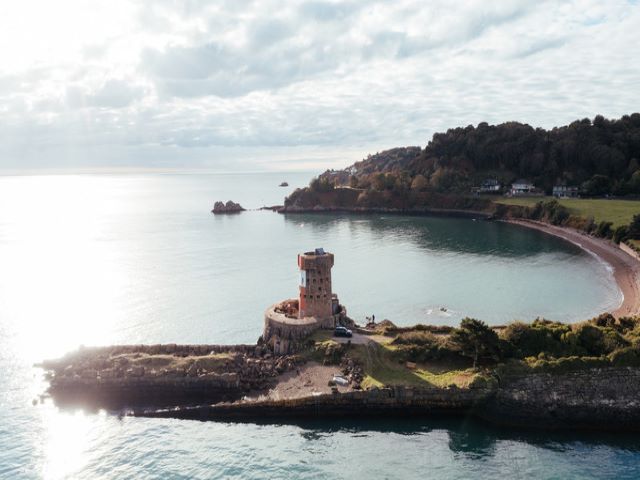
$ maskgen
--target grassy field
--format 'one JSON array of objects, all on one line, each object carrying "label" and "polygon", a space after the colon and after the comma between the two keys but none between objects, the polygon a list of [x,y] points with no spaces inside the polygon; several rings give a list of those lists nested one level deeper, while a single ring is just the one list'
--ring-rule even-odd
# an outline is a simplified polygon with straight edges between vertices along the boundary
[{"label": "grassy field", "polygon": [[[584,217],[593,217],[596,222],[605,221],[609,221],[613,222],[613,228],[622,225],[628,225],[634,215],[640,213],[640,201],[634,200],[585,199],[558,199],[559,203],[569,209],[572,214]],[[512,198],[507,197],[494,200],[497,203],[512,205],[531,206],[542,200],[550,200],[554,197],[536,197]]]},{"label": "grassy field", "polygon": [[353,345],[348,353],[363,366],[365,377],[362,386],[366,388],[394,385],[401,385],[421,387],[446,387],[450,385],[455,385],[461,388],[467,388],[478,374],[470,369],[443,368],[442,364],[437,367],[423,364],[418,365],[416,369],[410,369],[398,361],[390,350],[380,345],[371,344],[369,345]]}]

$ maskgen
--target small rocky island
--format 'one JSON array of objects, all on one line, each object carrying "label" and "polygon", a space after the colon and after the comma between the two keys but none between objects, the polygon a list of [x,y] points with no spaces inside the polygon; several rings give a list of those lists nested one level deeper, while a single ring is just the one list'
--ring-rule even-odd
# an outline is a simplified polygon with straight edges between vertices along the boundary
[{"label": "small rocky island", "polygon": [[[311,417],[454,416],[475,417],[498,424],[551,429],[587,429],[640,431],[640,317],[615,317],[607,313],[582,323],[566,324],[540,319],[530,323],[515,322],[503,327],[491,327],[478,320],[464,318],[459,327],[419,325],[401,328],[386,320],[357,326],[332,290],[331,271],[335,257],[321,248],[298,255],[300,278],[297,298],[283,300],[266,309],[263,333],[254,345],[136,345],[84,348],[41,365],[49,382],[48,392],[58,405],[85,405],[137,416],[184,418],[204,420],[265,420],[284,421]],[[349,335],[337,337],[338,331]]]},{"label": "small rocky island", "polygon": [[230,200],[225,203],[221,201],[216,201],[212,210],[212,213],[217,214],[223,214],[238,213],[246,210],[239,204]]}]

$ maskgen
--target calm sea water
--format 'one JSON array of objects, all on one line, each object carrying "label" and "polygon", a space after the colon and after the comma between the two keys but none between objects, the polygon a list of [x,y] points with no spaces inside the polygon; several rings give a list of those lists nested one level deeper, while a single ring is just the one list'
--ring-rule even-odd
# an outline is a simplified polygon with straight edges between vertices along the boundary
[{"label": "calm sea water", "polygon": [[[467,314],[494,324],[540,316],[567,321],[578,320],[616,306],[621,300],[606,264],[557,239],[511,225],[463,219],[388,216],[280,215],[266,211],[250,211],[234,216],[215,217],[209,213],[214,201],[231,199],[251,208],[280,203],[284,195],[307,182],[311,174],[278,174],[228,175],[107,175],[0,177],[0,478],[497,478],[640,478],[640,441],[626,436],[553,434],[497,430],[468,421],[450,420],[407,422],[384,420],[353,423],[322,422],[286,425],[225,424],[155,419],[122,419],[107,413],[60,410],[49,402],[32,404],[45,387],[33,363],[83,345],[119,343],[219,343],[254,342],[261,332],[263,310],[272,302],[295,295],[297,282],[296,253],[320,246],[335,253],[334,288],[356,321],[372,314],[404,325],[419,322],[455,324]],[[276,186],[285,179],[292,187]]]}]

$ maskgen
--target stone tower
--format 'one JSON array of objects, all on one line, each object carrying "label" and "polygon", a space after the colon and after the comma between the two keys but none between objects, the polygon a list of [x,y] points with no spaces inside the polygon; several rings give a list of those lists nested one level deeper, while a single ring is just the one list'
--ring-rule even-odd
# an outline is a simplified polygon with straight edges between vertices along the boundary
[{"label": "stone tower", "polygon": [[298,255],[298,265],[300,269],[299,304],[298,318],[313,317],[320,319],[324,318],[331,317],[333,313],[332,304],[332,294],[331,269],[334,264],[334,255],[325,251],[321,248],[317,248],[312,252],[307,252]]}]

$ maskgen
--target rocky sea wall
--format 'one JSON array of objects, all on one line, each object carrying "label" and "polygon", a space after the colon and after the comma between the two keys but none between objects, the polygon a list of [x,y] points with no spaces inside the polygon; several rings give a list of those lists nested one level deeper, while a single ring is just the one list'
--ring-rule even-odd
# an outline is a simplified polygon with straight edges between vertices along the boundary
[{"label": "rocky sea wall", "polygon": [[508,375],[472,388],[414,388],[405,386],[311,396],[293,399],[236,402],[171,409],[140,410],[133,413],[139,416],[164,417],[205,420],[262,421],[283,421],[297,419],[347,417],[351,418],[370,417],[429,417],[441,415],[473,417],[504,426],[552,429],[581,429],[623,431],[640,431],[640,368],[601,368],[560,373],[532,373]]}]

